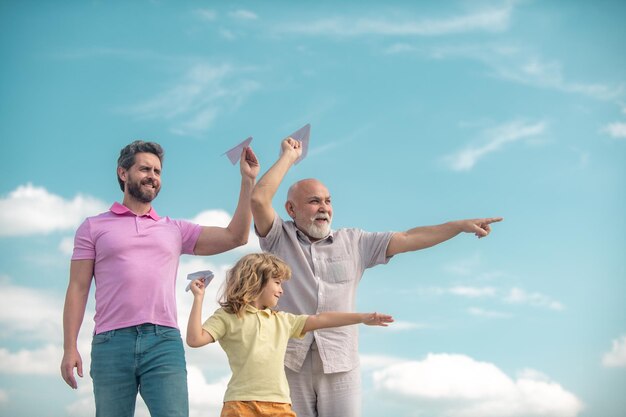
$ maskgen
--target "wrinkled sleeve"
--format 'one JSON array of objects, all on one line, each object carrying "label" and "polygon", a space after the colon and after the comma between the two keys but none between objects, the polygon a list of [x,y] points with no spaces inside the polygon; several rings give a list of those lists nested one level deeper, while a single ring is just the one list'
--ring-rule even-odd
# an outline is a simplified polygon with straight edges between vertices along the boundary
[{"label": "wrinkled sleeve", "polygon": [[362,231],[359,240],[359,248],[364,268],[370,268],[377,265],[388,263],[391,258],[386,256],[386,251],[394,232],[368,232]]},{"label": "wrinkled sleeve", "polygon": [[283,221],[276,213],[269,233],[264,237],[259,236],[255,227],[255,232],[259,239],[260,245],[262,250],[266,251],[270,251],[277,246],[280,239],[282,235]]},{"label": "wrinkled sleeve", "polygon": [[227,327],[226,324],[226,313],[222,308],[216,310],[212,316],[211,316],[203,323],[202,328],[211,334],[211,335],[215,341],[219,340],[225,336]]},{"label": "wrinkled sleeve", "polygon": [[289,313],[284,313],[288,322],[291,327],[290,338],[302,339],[305,335],[302,332],[306,322],[309,316],[307,315],[296,315]]},{"label": "wrinkled sleeve", "polygon": [[185,220],[174,220],[174,222],[180,230],[181,236],[182,247],[181,248],[181,253],[190,255],[194,254],[194,249],[202,229],[202,226]]}]

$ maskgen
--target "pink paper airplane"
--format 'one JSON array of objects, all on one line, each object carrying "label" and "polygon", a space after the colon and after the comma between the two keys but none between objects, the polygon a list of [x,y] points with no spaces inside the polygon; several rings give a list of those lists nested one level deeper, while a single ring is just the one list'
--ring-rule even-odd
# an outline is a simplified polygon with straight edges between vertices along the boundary
[{"label": "pink paper airplane", "polygon": [[253,138],[250,136],[245,140],[231,149],[225,152],[223,155],[227,155],[230,161],[233,165],[237,163],[240,160],[243,149],[249,145]]}]

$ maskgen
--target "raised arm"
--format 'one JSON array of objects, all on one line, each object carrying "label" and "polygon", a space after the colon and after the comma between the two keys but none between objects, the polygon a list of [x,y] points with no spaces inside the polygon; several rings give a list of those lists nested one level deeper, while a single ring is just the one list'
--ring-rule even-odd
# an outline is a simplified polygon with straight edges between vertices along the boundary
[{"label": "raised arm", "polygon": [[291,138],[287,138],[281,142],[281,155],[274,165],[263,175],[254,188],[252,193],[251,206],[254,223],[257,233],[263,237],[267,235],[274,221],[275,213],[272,204],[273,197],[277,191],[279,186],[287,172],[293,164],[300,156],[302,152],[301,142]]},{"label": "raised arm", "polygon": [[417,227],[404,232],[398,232],[394,233],[387,248],[386,256],[390,257],[400,253],[418,250],[431,247],[450,239],[463,232],[468,233],[473,233],[479,238],[485,237],[490,233],[491,229],[490,224],[502,221],[501,217],[492,218],[472,219],[453,221],[438,225],[430,226]]},{"label": "raised arm", "polygon": [[94,270],[94,260],[76,260],[71,262],[70,269],[70,279],[66,294],[63,316],[64,346],[64,353],[61,365],[61,374],[66,383],[73,389],[77,389],[77,384],[73,369],[76,368],[78,376],[83,377],[82,359],[78,350],[77,343],[78,335],[83,321]]},{"label": "raised arm", "polygon": [[240,161],[240,170],[242,175],[240,193],[237,207],[231,221],[227,227],[217,227],[203,226],[199,237],[194,249],[195,255],[211,255],[224,252],[247,243],[252,219],[250,207],[250,200],[255,181],[260,169],[258,161],[250,146],[243,149]]},{"label": "raised arm", "polygon": [[201,320],[202,312],[202,305],[204,297],[205,289],[203,282],[200,280],[194,280],[191,285],[190,289],[193,294],[194,298],[188,322],[186,340],[187,344],[191,347],[200,347],[215,341],[209,332],[203,329]]},{"label": "raised arm", "polygon": [[356,313],[334,312],[324,312],[318,314],[309,316],[306,321],[303,329],[302,334],[311,331],[324,328],[337,327],[362,323],[367,325],[378,326],[382,326],[386,327],[390,323],[394,321],[392,316],[378,313]]}]

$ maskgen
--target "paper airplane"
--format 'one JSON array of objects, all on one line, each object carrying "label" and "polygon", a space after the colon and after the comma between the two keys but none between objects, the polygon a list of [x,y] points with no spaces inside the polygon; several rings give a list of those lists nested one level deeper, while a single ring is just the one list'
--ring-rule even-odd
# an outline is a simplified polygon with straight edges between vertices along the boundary
[{"label": "paper airplane", "polygon": [[290,135],[288,136],[296,140],[301,141],[302,147],[302,153],[300,157],[294,163],[297,164],[306,157],[308,149],[310,133],[310,124],[306,124],[306,125]]},{"label": "paper airplane", "polygon": [[249,145],[253,138],[250,136],[245,140],[231,149],[227,151],[223,154],[221,155],[227,155],[230,161],[233,165],[235,164],[240,160],[243,149]]},{"label": "paper airplane", "polygon": [[204,270],[202,271],[198,271],[187,275],[187,279],[190,280],[190,281],[185,290],[185,291],[189,291],[191,287],[191,285],[194,280],[199,279],[203,281],[205,288],[207,287],[214,277],[214,275],[212,271],[208,270]]}]

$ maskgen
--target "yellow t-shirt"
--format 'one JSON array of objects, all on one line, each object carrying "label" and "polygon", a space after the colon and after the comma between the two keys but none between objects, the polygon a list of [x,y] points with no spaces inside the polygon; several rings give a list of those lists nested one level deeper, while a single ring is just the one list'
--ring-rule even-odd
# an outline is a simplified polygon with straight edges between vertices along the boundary
[{"label": "yellow t-shirt", "polygon": [[284,312],[274,312],[270,309],[260,310],[252,306],[247,305],[242,317],[227,313],[221,308],[205,321],[202,327],[219,343],[227,355],[232,373],[225,395],[224,401],[263,401],[291,403],[289,388],[284,370],[284,360],[288,338],[301,338],[307,315],[296,315]]}]

